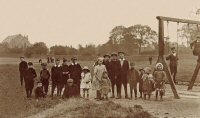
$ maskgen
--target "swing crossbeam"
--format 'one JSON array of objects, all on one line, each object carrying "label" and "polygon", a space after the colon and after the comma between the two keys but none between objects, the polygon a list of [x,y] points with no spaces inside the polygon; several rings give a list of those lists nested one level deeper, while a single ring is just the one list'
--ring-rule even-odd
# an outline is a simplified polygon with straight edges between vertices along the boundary
[{"label": "swing crossbeam", "polygon": [[196,24],[200,25],[200,21],[189,20],[185,19],[173,18],[169,17],[157,16],[156,18],[159,20],[168,21],[180,23],[185,23],[192,24]]}]

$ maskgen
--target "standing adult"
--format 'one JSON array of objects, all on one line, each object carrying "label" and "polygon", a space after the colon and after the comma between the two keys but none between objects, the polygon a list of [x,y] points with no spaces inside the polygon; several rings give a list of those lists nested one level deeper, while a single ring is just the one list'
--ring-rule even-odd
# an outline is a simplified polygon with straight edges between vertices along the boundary
[{"label": "standing adult", "polygon": [[109,69],[109,76],[111,81],[112,87],[112,97],[110,98],[115,98],[115,84],[117,88],[117,98],[121,98],[120,92],[121,90],[119,89],[121,89],[120,85],[121,87],[120,82],[121,84],[120,80],[120,76],[119,78],[120,74],[120,69],[121,67],[119,59],[118,61],[118,57],[117,53],[112,53],[111,56],[111,60],[109,66],[110,66]]},{"label": "standing adult", "polygon": [[[120,59],[119,58],[120,62],[120,68],[121,66],[120,71],[120,76],[121,84],[120,85],[123,85],[125,93],[125,98],[128,98],[127,89],[127,81],[128,83],[127,79],[127,75],[129,68],[129,63],[125,58],[125,53],[123,52],[118,52],[119,57]],[[120,97],[121,95],[121,86],[120,87]]]},{"label": "standing adult", "polygon": [[55,64],[52,68],[51,71],[52,87],[51,95],[53,99],[53,95],[56,87],[57,87],[57,96],[60,96],[61,95],[60,88],[60,83],[62,79],[62,69],[60,65],[60,59],[56,59]]},{"label": "standing adult", "polygon": [[63,59],[62,70],[62,77],[61,88],[61,92],[63,88],[67,85],[67,81],[69,78],[69,67],[67,63],[67,59]]},{"label": "standing adult", "polygon": [[78,90],[79,94],[80,96],[80,85],[81,77],[82,69],[79,63],[77,63],[77,59],[78,58],[75,57],[71,58],[72,63],[69,65],[69,70],[70,78],[73,79],[75,85],[76,83],[77,87],[78,85],[79,91]]},{"label": "standing adult", "polygon": [[20,57],[20,61],[21,61],[19,64],[20,80],[21,85],[22,87],[24,79],[25,73],[25,72],[28,68],[28,66],[27,62],[26,62],[24,57]]},{"label": "standing adult", "polygon": [[177,83],[176,78],[177,71],[178,61],[178,56],[176,52],[175,47],[172,47],[171,50],[172,53],[166,57],[167,58],[165,59],[170,61],[169,67],[170,65],[171,76],[172,74],[173,78],[174,83]]}]

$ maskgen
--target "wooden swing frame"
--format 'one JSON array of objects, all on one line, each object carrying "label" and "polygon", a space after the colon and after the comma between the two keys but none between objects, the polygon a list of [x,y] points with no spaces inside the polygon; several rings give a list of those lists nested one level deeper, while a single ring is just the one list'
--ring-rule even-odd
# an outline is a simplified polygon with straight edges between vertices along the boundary
[{"label": "wooden swing frame", "polygon": [[[177,92],[175,85],[175,83],[173,82],[171,74],[169,70],[166,62],[164,56],[165,45],[164,40],[164,23],[165,21],[170,22],[168,21],[173,22],[180,23],[195,24],[200,25],[200,22],[198,21],[190,20],[175,18],[159,16],[156,17],[158,21],[158,29],[159,27],[158,31],[159,35],[158,41],[159,53],[157,62],[159,62],[163,64],[165,72],[166,72],[166,75],[169,81],[169,83],[171,87],[175,99],[180,99],[180,98]],[[192,86],[193,86],[195,80],[198,73],[200,67],[200,63],[197,63],[197,65],[194,73],[190,83],[189,87]]]}]

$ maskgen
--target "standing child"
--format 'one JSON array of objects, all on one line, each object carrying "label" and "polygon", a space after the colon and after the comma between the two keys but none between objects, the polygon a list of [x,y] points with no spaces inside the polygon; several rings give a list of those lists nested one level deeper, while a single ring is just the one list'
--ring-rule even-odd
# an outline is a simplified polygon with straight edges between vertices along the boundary
[{"label": "standing child", "polygon": [[103,65],[103,58],[98,58],[98,63],[94,68],[94,76],[92,81],[93,89],[96,90],[96,98],[97,100],[101,100],[101,89],[102,85],[101,87],[103,73],[106,71],[107,72],[105,65]]},{"label": "standing child", "polygon": [[68,64],[67,59],[63,59],[62,70],[62,76],[61,89],[62,92],[63,87],[64,89],[67,84],[67,80],[69,79],[69,68]]},{"label": "standing child", "polygon": [[32,94],[32,91],[34,87],[34,78],[38,77],[37,76],[35,69],[33,67],[33,63],[32,62],[28,62],[28,68],[25,72],[25,86],[26,90],[27,98],[30,98]]},{"label": "standing child", "polygon": [[50,73],[48,69],[47,68],[47,63],[42,63],[41,66],[42,66],[42,70],[40,72],[40,78],[42,79],[40,79],[42,83],[42,87],[46,95],[47,95],[48,91],[49,81],[50,77]]},{"label": "standing child", "polygon": [[102,84],[101,92],[103,99],[108,100],[108,93],[111,92],[111,82],[108,76],[108,74],[106,71],[104,73],[103,71],[102,80],[101,86]]},{"label": "standing child", "polygon": [[134,89],[135,97],[136,100],[137,98],[137,84],[139,80],[139,74],[137,70],[135,68],[135,63],[130,63],[130,67],[131,67],[128,72],[127,78],[130,86],[130,95],[132,100],[133,89]]},{"label": "standing child", "polygon": [[163,72],[163,64],[161,63],[157,63],[156,66],[156,71],[154,73],[155,81],[156,95],[156,101],[158,97],[158,93],[160,94],[160,98],[162,101],[163,97],[163,96],[165,92],[165,80],[166,74],[164,70]]},{"label": "standing child", "polygon": [[86,98],[85,95],[86,94],[87,94],[87,100],[89,97],[89,90],[91,86],[91,78],[92,80],[91,75],[89,68],[87,67],[89,66],[85,66],[82,71],[81,76],[82,80],[81,78],[81,83],[80,88],[83,89],[83,98]]},{"label": "standing child", "polygon": [[140,70],[139,81],[139,86],[140,98],[142,98],[143,92],[143,75],[145,75],[145,73],[144,69],[140,69],[139,72]]},{"label": "standing child", "polygon": [[45,93],[43,91],[43,86],[41,82],[37,82],[37,88],[35,90],[35,96],[37,100],[40,98],[44,98],[45,97]]},{"label": "standing child", "polygon": [[151,95],[154,90],[154,78],[152,74],[151,75],[151,71],[152,71],[150,67],[147,67],[143,70],[145,70],[145,75],[143,77],[143,88],[144,98],[146,101],[146,97],[148,94],[148,99],[150,100]]}]

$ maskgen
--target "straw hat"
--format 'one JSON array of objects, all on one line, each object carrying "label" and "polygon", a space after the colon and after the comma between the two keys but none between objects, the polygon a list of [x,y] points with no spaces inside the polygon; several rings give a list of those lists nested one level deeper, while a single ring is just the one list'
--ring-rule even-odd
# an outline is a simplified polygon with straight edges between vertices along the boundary
[{"label": "straw hat", "polygon": [[150,74],[152,71],[153,70],[149,67],[145,67],[144,70],[145,72]]}]

